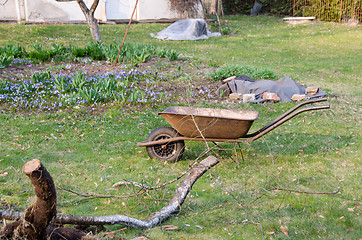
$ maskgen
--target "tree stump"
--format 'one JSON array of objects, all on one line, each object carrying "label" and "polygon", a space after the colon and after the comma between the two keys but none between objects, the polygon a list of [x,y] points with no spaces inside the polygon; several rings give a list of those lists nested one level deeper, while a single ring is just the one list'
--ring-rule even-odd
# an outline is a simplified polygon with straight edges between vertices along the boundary
[{"label": "tree stump", "polygon": [[52,177],[38,159],[34,159],[25,164],[23,169],[24,173],[28,176],[35,189],[36,200],[30,207],[26,209],[25,214],[17,221],[6,225],[4,229],[0,234],[0,239],[6,238],[7,239],[24,239],[35,240],[58,239],[81,239],[85,234],[76,231],[71,229],[56,227],[49,225],[52,220],[56,215],[56,204],[57,206],[56,189]]}]

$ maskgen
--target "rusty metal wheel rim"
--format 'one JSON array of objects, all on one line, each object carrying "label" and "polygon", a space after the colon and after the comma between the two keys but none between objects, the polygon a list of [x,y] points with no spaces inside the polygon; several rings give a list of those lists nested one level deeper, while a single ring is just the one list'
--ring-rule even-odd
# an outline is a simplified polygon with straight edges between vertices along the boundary
[{"label": "rusty metal wheel rim", "polygon": [[[173,156],[176,152],[176,143],[174,142],[169,142],[171,143],[157,145],[153,146],[153,150],[156,155],[163,159],[169,158],[169,157]],[[166,134],[159,136],[155,139],[155,141],[159,140],[168,139],[170,138],[170,136]]]}]

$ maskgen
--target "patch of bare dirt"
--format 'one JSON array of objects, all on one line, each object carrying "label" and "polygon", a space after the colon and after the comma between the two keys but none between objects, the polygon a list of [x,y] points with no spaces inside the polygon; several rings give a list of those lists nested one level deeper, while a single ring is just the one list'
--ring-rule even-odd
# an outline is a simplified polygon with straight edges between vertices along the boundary
[{"label": "patch of bare dirt", "polygon": [[209,67],[204,64],[182,59],[171,62],[165,59],[153,58],[144,63],[141,63],[136,66],[120,63],[116,64],[103,61],[96,61],[85,63],[78,62],[64,63],[50,63],[32,64],[16,66],[11,66],[0,70],[0,79],[6,80],[10,78],[25,79],[35,72],[39,72],[47,70],[51,71],[53,74],[61,72],[66,74],[75,73],[79,71],[85,71],[90,74],[113,72],[125,70],[133,70],[154,72],[163,73],[174,73],[179,75],[178,78],[165,81],[160,81],[156,83],[156,87],[158,86],[167,95],[173,96],[171,101],[178,101],[175,103],[183,103],[193,104],[202,101],[218,101],[222,100],[214,93],[221,84],[211,80],[207,77],[207,73],[213,71],[214,68]]}]

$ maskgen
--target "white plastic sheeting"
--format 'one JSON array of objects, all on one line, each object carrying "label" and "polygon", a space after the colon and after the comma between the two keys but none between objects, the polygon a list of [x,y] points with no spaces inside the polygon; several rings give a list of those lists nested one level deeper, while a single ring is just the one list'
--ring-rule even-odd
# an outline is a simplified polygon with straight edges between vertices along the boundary
[{"label": "white plastic sheeting", "polygon": [[185,19],[177,21],[165,29],[161,31],[155,35],[151,33],[151,36],[159,39],[166,40],[198,40],[207,39],[211,37],[221,36],[221,34],[217,32],[213,33],[207,30],[207,25],[205,19]]}]

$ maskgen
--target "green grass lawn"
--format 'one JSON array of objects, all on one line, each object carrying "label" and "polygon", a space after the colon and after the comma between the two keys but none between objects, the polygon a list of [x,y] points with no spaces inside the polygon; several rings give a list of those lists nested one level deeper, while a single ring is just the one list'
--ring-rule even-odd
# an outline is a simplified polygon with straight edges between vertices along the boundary
[{"label": "green grass lawn", "polygon": [[[360,215],[361,187],[361,132],[362,32],[360,28],[331,23],[321,23],[293,26],[284,24],[281,18],[262,16],[257,17],[233,16],[226,19],[231,31],[231,35],[200,41],[160,41],[150,37],[150,33],[156,33],[168,26],[164,24],[133,24],[126,41],[130,43],[150,43],[157,46],[176,50],[188,58],[191,65],[200,68],[203,63],[214,68],[229,64],[243,65],[263,69],[268,68],[280,77],[287,76],[301,84],[318,86],[327,91],[332,109],[306,113],[293,119],[266,136],[250,144],[242,144],[243,161],[240,157],[240,166],[224,154],[221,162],[196,182],[180,213],[163,223],[180,226],[178,231],[166,231],[159,227],[147,230],[128,229],[101,238],[118,238],[131,239],[141,234],[153,239],[273,239],[292,239],[360,239],[362,223]],[[0,198],[3,210],[10,206],[16,210],[24,210],[32,201],[34,195],[31,184],[21,170],[26,162],[34,158],[40,159],[52,176],[58,189],[58,212],[62,214],[83,215],[98,215],[121,214],[143,219],[162,208],[174,194],[177,183],[131,198],[122,198],[138,191],[138,187],[124,186],[112,188],[114,183],[124,180],[139,182],[152,186],[161,184],[175,178],[208,148],[201,142],[187,142],[183,159],[176,163],[166,163],[148,158],[145,149],[136,147],[137,142],[144,141],[153,129],[167,124],[157,113],[166,107],[161,105],[150,107],[123,107],[110,105],[100,114],[91,112],[86,108],[45,113],[0,113]],[[16,43],[31,50],[34,42],[45,44],[60,43],[84,45],[91,39],[86,25],[16,25],[0,24],[0,46]],[[200,98],[196,105],[206,107],[217,107],[258,111],[260,115],[250,131],[256,130],[292,107],[295,103],[262,104],[258,105],[227,102],[209,105]],[[121,40],[127,25],[100,25],[103,42],[108,43]],[[66,190],[87,194],[113,195],[117,197],[87,199]],[[119,230],[124,226],[107,226],[102,232]],[[338,194],[307,194],[302,192],[333,192],[339,190]],[[193,79],[200,76],[185,73],[180,79]],[[233,144],[221,144],[234,156]],[[297,190],[301,192],[273,190],[273,187]],[[171,105],[189,104],[181,101]]]}]

